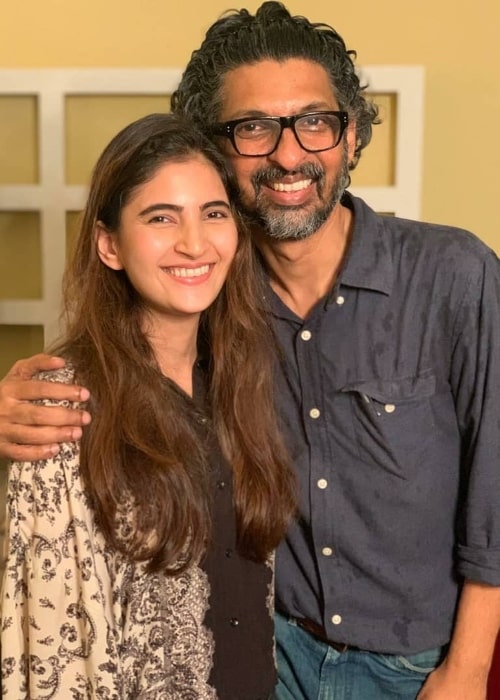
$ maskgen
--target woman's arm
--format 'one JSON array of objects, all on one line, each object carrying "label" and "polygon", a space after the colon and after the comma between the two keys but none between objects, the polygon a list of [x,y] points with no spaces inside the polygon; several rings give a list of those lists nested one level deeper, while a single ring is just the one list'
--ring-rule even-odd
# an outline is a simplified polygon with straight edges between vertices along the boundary
[{"label": "woman's arm", "polygon": [[6,557],[1,606],[1,633],[3,698],[15,700],[37,700],[48,697],[64,700],[70,697],[109,697],[118,699],[118,658],[109,632],[113,627],[109,578],[103,554],[105,544],[97,531],[82,488],[78,462],[78,447],[74,442],[62,445],[58,455],[50,459],[36,462],[14,463],[10,466],[7,504]]}]

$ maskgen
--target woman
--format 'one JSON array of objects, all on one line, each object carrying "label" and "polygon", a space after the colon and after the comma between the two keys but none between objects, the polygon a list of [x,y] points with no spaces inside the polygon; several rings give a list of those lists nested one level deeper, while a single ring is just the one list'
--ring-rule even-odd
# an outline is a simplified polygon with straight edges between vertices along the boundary
[{"label": "woman", "polygon": [[294,508],[293,485],[272,408],[271,378],[273,359],[257,270],[248,233],[240,226],[233,205],[233,186],[222,157],[191,125],[172,115],[150,115],[125,128],[107,146],[96,165],[76,247],[65,280],[66,334],[53,350],[67,357],[68,367],[43,377],[55,381],[80,382],[91,390],[90,409],[94,418],[80,444],[66,444],[52,460],[11,464],[8,501],[8,552],[2,602],[3,689],[6,698],[109,699],[255,700],[268,697],[274,686],[271,553],[283,535]]}]

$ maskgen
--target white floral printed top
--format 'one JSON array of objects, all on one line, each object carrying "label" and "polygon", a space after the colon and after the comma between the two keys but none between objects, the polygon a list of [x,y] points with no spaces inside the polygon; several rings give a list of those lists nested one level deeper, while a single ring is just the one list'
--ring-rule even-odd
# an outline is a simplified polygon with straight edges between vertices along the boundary
[{"label": "white floral printed top", "polygon": [[[229,494],[215,512],[215,527],[221,534],[206,562],[174,577],[146,572],[146,563],[134,562],[110,548],[95,522],[79,473],[79,452],[77,443],[67,443],[54,458],[33,463],[12,463],[9,476],[1,618],[2,697],[8,700],[232,700],[267,698],[276,680],[272,652],[272,572],[268,565],[257,565],[238,556],[228,559],[227,543],[235,542],[234,512]],[[72,382],[73,372],[67,369],[44,374],[44,380]],[[233,614],[241,613],[234,628],[234,616],[226,623],[226,604]]]}]

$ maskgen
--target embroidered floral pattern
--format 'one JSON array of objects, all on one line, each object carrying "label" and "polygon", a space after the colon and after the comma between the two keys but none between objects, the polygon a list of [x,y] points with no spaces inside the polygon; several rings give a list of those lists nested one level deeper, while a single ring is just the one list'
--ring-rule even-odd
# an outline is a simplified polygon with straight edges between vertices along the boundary
[{"label": "embroidered floral pattern", "polygon": [[[215,700],[216,692],[208,683],[213,654],[213,635],[203,624],[208,603],[209,587],[206,574],[196,565],[176,577],[147,573],[144,563],[131,562],[110,548],[94,521],[80,477],[77,443],[63,445],[59,454],[52,459],[31,463],[13,463],[10,468],[7,522],[7,559],[3,585],[1,626],[3,694],[9,700],[167,700]],[[43,376],[52,381],[72,382],[72,372],[66,369]]]}]

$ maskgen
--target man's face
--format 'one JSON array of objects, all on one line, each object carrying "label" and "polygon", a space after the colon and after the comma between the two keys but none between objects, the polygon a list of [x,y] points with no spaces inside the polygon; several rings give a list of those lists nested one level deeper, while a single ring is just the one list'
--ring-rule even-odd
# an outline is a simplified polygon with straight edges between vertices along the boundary
[{"label": "man's face", "polygon": [[[277,149],[270,155],[259,157],[239,156],[228,139],[223,145],[235,168],[241,190],[243,204],[253,221],[265,229],[266,233],[276,240],[301,240],[315,233],[327,219],[341,196],[348,182],[348,164],[353,155],[355,144],[355,125],[350,125],[336,148],[312,154],[301,147],[290,128],[284,129]],[[288,116],[324,110],[339,110],[338,103],[326,72],[319,64],[301,59],[290,59],[283,62],[264,60],[252,65],[245,65],[231,71],[225,77],[223,83],[221,112],[218,121],[223,122],[245,117]]]}]

